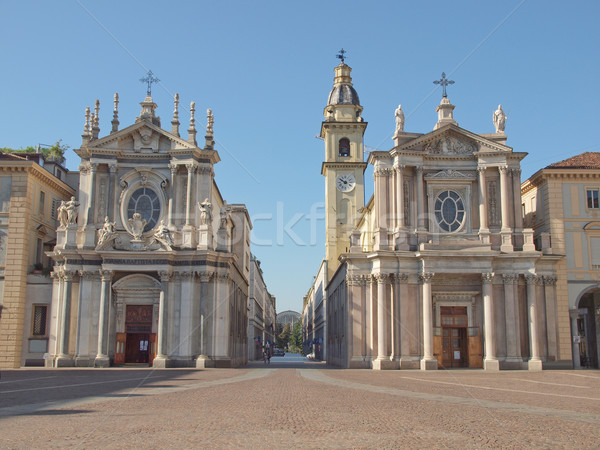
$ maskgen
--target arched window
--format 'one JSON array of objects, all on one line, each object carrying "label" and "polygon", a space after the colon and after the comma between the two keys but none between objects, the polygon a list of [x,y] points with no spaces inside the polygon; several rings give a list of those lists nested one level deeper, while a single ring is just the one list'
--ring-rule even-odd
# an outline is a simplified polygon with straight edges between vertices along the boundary
[{"label": "arched window", "polygon": [[156,192],[148,187],[143,187],[136,190],[131,196],[128,203],[127,213],[127,217],[131,218],[136,212],[141,214],[142,218],[146,220],[147,222],[144,228],[144,232],[147,232],[156,226],[161,213],[160,202]]},{"label": "arched window", "polygon": [[349,139],[345,138],[343,138],[339,140],[339,156],[350,156],[350,143]]},{"label": "arched window", "polygon": [[441,229],[446,232],[455,232],[462,226],[465,218],[465,210],[463,201],[459,194],[451,190],[445,190],[438,195],[435,204],[435,216],[438,224]]}]

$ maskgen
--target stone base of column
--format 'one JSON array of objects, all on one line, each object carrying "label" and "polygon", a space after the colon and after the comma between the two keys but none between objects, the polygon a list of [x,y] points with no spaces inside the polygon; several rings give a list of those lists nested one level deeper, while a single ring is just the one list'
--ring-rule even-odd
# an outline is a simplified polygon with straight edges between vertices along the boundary
[{"label": "stone base of column", "polygon": [[420,229],[416,231],[417,237],[417,245],[428,242],[429,235],[428,231],[421,229]]},{"label": "stone base of column", "polygon": [[540,360],[529,360],[528,363],[528,370],[531,371],[542,371],[543,367],[542,361]]},{"label": "stone base of column", "polygon": [[213,235],[212,228],[208,225],[200,225],[198,229],[198,241],[197,250],[213,250]]},{"label": "stone base of column", "polygon": [[192,248],[196,247],[196,242],[195,230],[193,226],[189,225],[183,226],[181,235],[182,237],[182,241],[181,248]]},{"label": "stone base of column", "polygon": [[356,356],[351,358],[348,364],[348,368],[353,369],[368,369],[371,367],[372,363],[371,364],[370,358],[368,358],[361,356]]},{"label": "stone base of column", "polygon": [[485,359],[484,362],[484,370],[493,372],[501,370],[500,369],[500,365],[498,360],[496,359]]},{"label": "stone base of column", "polygon": [[70,224],[66,229],[64,248],[67,249],[73,249],[77,248],[77,225],[75,224]]},{"label": "stone base of column", "polygon": [[503,361],[502,360],[500,365],[502,370],[520,370],[524,368],[523,365],[524,364],[522,358],[518,357],[507,357]]},{"label": "stone base of column", "polygon": [[235,367],[233,366],[231,358],[227,357],[215,357],[214,362],[214,367],[217,368],[228,368]]},{"label": "stone base of column", "polygon": [[375,233],[374,246],[374,250],[393,250],[391,242],[390,242],[387,229],[379,228]]},{"label": "stone base of column", "polygon": [[170,367],[170,359],[166,356],[158,356],[153,359],[152,367],[155,368],[165,368]]},{"label": "stone base of column", "polygon": [[102,356],[97,356],[94,360],[94,367],[104,368],[109,367],[110,367],[110,361],[109,357],[105,355],[100,355]]},{"label": "stone base of column", "polygon": [[54,363],[54,367],[73,367],[74,365],[74,361],[72,357],[67,355],[60,355],[58,356],[57,356]]},{"label": "stone base of column", "polygon": [[420,359],[417,357],[401,357],[400,361],[399,362],[399,369],[404,370],[409,370],[420,369]]},{"label": "stone base of column", "polygon": [[391,370],[398,369],[399,365],[398,362],[389,360],[390,359],[377,359],[373,361],[373,367],[372,365],[373,370]]},{"label": "stone base of column", "polygon": [[209,368],[214,368],[215,366],[214,361],[211,360],[208,356],[204,355],[201,355],[197,357],[196,362],[196,368],[200,369]]},{"label": "stone base of column", "polygon": [[397,235],[395,239],[395,249],[399,251],[406,251],[410,250],[410,247],[408,235],[407,231],[403,229],[399,229],[397,233]]},{"label": "stone base of column", "polygon": [[491,244],[490,233],[488,229],[481,229],[479,232],[479,237],[482,244],[486,244],[487,245]]},{"label": "stone base of column", "polygon": [[93,367],[94,363],[94,361],[87,356],[83,357],[84,356],[77,356],[74,361],[75,365],[75,367]]},{"label": "stone base of column", "polygon": [[508,229],[509,230],[501,230],[500,234],[501,236],[501,244],[500,251],[506,253],[513,252],[514,250],[512,242],[512,230]]},{"label": "stone base of column", "polygon": [[437,359],[421,359],[420,362],[420,370],[437,370],[438,368],[438,363]]}]

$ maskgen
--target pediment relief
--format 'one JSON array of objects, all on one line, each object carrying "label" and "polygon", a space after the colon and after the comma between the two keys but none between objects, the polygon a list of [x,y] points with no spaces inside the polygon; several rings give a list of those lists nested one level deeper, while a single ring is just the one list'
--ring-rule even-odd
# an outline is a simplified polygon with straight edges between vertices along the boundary
[{"label": "pediment relief", "polygon": [[436,179],[453,179],[474,180],[475,176],[471,174],[461,172],[455,170],[448,169],[433,173],[427,174],[423,177],[427,180]]},{"label": "pediment relief", "polygon": [[478,145],[475,143],[462,138],[458,138],[451,135],[446,135],[427,143],[423,146],[423,150],[429,154],[440,155],[452,154],[456,155],[467,154],[471,154],[478,151]]}]

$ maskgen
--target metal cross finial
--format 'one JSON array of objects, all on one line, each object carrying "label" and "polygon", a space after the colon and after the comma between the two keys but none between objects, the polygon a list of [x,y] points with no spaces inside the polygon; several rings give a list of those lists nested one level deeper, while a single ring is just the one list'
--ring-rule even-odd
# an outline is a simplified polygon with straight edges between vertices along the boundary
[{"label": "metal cross finial", "polygon": [[450,80],[447,79],[445,74],[443,71],[440,80],[433,81],[434,84],[438,84],[442,86],[443,88],[443,97],[445,98],[447,97],[446,88],[447,86],[455,83],[454,81]]},{"label": "metal cross finial", "polygon": [[140,79],[139,81],[145,83],[147,83],[147,95],[151,97],[151,87],[153,83],[158,83],[160,80],[158,78],[154,77],[152,72],[153,71],[149,70],[146,77]]},{"label": "metal cross finial", "polygon": [[342,64],[344,64],[345,59],[345,55],[347,52],[342,48],[338,53],[336,56],[339,60],[340,59]]}]

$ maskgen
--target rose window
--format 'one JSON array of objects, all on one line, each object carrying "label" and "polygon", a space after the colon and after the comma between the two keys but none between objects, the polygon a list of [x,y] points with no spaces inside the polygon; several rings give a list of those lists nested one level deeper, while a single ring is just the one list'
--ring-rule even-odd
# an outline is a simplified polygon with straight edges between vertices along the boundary
[{"label": "rose window", "polygon": [[436,220],[440,229],[446,232],[456,232],[462,225],[465,218],[465,210],[464,203],[459,194],[451,190],[447,190],[438,194],[435,203],[434,211]]}]

